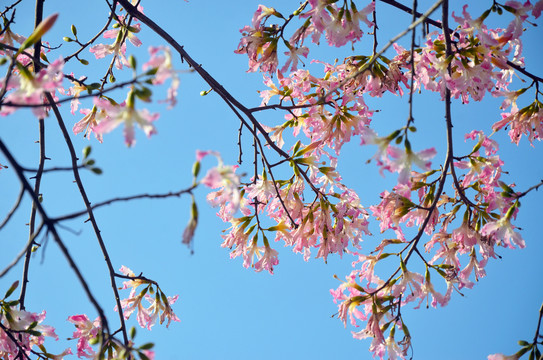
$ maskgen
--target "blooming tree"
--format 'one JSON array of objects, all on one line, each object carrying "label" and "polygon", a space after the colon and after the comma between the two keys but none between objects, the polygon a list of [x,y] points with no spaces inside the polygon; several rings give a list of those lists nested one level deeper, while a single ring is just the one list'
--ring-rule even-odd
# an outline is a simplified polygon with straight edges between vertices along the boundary
[{"label": "blooming tree", "polygon": [[[153,359],[153,343],[138,344],[128,322],[132,316],[141,328],[181,321],[172,306],[179,298],[142,273],[112,259],[94,212],[105,205],[147,198],[191,197],[190,219],[182,234],[182,242],[192,248],[200,218],[194,189],[209,187],[208,202],[226,224],[221,246],[229,249],[231,258],[241,257],[244,267],[273,274],[280,261],[279,246],[287,246],[307,260],[338,256],[353,262],[352,272],[338,277],[338,288],[330,290],[339,321],[357,328],[351,335],[357,339],[371,339],[370,352],[379,359],[409,359],[413,335],[402,309],[445,306],[486,274],[485,266],[499,257],[499,248],[524,248],[527,244],[515,222],[523,198],[532,195],[543,183],[519,190],[507,175],[496,134],[506,132],[511,142],[537,147],[543,130],[543,105],[539,100],[542,78],[524,64],[523,51],[523,36],[538,24],[543,7],[543,0],[492,2],[481,12],[473,12],[468,5],[449,9],[449,0],[439,0],[424,9],[415,1],[408,5],[392,0],[307,0],[284,10],[260,5],[241,32],[236,53],[248,57],[248,71],[262,74],[264,83],[258,105],[250,108],[229,92],[155,19],[145,15],[145,1],[105,0],[110,11],[98,33],[83,37],[75,23],[59,48],[48,37],[60,14],[45,14],[43,0],[36,0],[35,28],[29,35],[17,31],[19,0],[8,5],[1,11],[0,52],[3,76],[0,83],[0,113],[5,119],[28,109],[38,121],[40,155],[36,168],[25,167],[0,135],[0,177],[12,172],[21,186],[12,208],[4,214],[0,229],[6,227],[26,197],[30,200],[29,234],[19,255],[0,272],[5,279],[20,261],[24,262],[22,280],[10,283],[0,304],[0,359],[62,358],[72,356],[101,359]],[[200,95],[216,94],[239,120],[239,136],[231,141],[239,153],[238,164],[230,166],[216,150],[196,150],[191,182],[179,191],[112,198],[98,203],[92,200],[80,174],[85,169],[101,175],[89,146],[77,150],[73,139],[88,137],[94,147],[107,147],[112,132],[122,131],[126,146],[135,147],[138,130],[150,137],[157,133],[159,114],[145,108],[166,88],[158,101],[173,109],[183,97],[178,95],[182,70],[203,79],[210,87]],[[98,316],[93,319],[82,311],[66,318],[74,326],[71,347],[56,355],[47,351],[50,337],[59,339],[43,308],[32,313],[25,305],[29,269],[35,252],[42,252],[48,238],[57,245]],[[61,235],[67,220],[86,218],[103,257],[118,317],[107,315]],[[393,185],[379,189],[380,201],[372,204],[365,201],[367,190],[356,190],[343,179],[340,165],[349,143],[370,148],[374,155],[369,159]],[[70,171],[85,209],[52,216],[40,184],[47,174]],[[441,103],[444,151],[419,146],[416,128],[426,126],[418,121],[417,97],[434,92]],[[467,134],[455,133],[452,105],[485,101],[492,96],[502,101],[490,128],[472,127]],[[388,24],[377,20],[383,6],[411,15],[411,22],[401,32],[379,48],[380,31]],[[48,168],[45,129],[54,125],[62,136],[70,165],[64,168]],[[375,107],[389,94],[404,99],[408,106],[406,120],[375,126],[374,118],[387,115]],[[489,359],[541,358],[541,308],[533,340],[519,342],[520,350],[513,355],[492,354]],[[135,59],[130,49],[143,45],[137,34],[145,30],[158,35],[161,44],[148,44],[148,57]],[[104,61],[108,60],[106,71],[95,78],[72,70]],[[342,57],[333,62],[318,57],[322,47]],[[364,243],[369,237],[379,241],[369,252]],[[372,44],[367,54],[355,49],[361,43]],[[470,145],[467,152],[456,150],[465,140]],[[258,118],[273,112],[272,123]],[[390,271],[382,271],[382,263],[394,264]],[[245,141],[252,143],[251,156],[246,153]],[[212,161],[215,166],[201,169]]]}]

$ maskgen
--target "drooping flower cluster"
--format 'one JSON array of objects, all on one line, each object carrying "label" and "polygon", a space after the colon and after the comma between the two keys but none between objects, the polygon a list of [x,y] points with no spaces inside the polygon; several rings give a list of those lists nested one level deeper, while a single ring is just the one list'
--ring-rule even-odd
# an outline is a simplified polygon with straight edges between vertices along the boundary
[{"label": "drooping flower cluster", "polygon": [[[18,310],[19,300],[6,300],[19,285],[17,280],[8,290],[2,300],[0,300],[0,358],[8,360],[13,360],[29,356],[33,353],[38,354],[46,353],[43,345],[46,337],[51,337],[58,341],[58,337],[53,326],[43,324],[47,312],[35,313],[19,309]],[[62,354],[56,355],[50,355],[55,359],[60,360],[66,355],[71,354],[71,350],[68,347]]]},{"label": "drooping flower cluster", "polygon": [[[170,326],[171,321],[180,321],[173,311],[171,307],[178,299],[178,295],[171,297],[167,297],[154,282],[138,277],[128,268],[123,265],[120,270],[122,274],[131,279],[123,283],[122,289],[131,289],[128,298],[121,300],[122,311],[125,319],[129,319],[135,311],[137,320],[140,326],[149,330],[155,325],[158,319],[160,324],[167,320],[166,328]],[[144,306],[143,302],[144,298],[148,304],[148,308]],[[143,288],[137,295],[136,292],[141,285]]]},{"label": "drooping flower cluster", "polygon": [[91,343],[97,343],[101,330],[101,325],[100,318],[98,318],[92,322],[89,319],[86,314],[81,314],[68,317],[68,321],[72,323],[76,328],[72,336],[72,339],[78,339],[77,346],[77,356],[79,357],[94,358],[95,352],[91,346]]},{"label": "drooping flower cluster", "polygon": [[[261,237],[267,245],[267,233],[274,230],[276,242],[281,240],[308,259],[312,247],[319,248],[317,256],[325,259],[331,253],[351,253],[359,258],[353,265],[355,269],[332,294],[339,307],[339,316],[345,324],[349,316],[353,326],[365,321],[365,329],[352,334],[357,338],[373,338],[370,349],[377,357],[405,358],[410,344],[410,334],[400,314],[400,308],[410,303],[446,306],[454,291],[473,287],[475,281],[485,276],[485,267],[489,260],[497,257],[496,247],[523,248],[525,243],[513,222],[519,209],[520,194],[502,180],[503,162],[497,154],[498,145],[482,131],[473,131],[465,137],[476,142],[472,152],[464,156],[456,156],[451,149],[442,168],[433,168],[430,161],[438,154],[435,149],[413,150],[410,141],[416,131],[410,118],[406,125],[387,136],[379,136],[371,126],[375,111],[366,106],[365,97],[382,97],[386,92],[403,97],[413,81],[413,91],[431,91],[462,102],[481,101],[486,94],[504,98],[502,108],[512,107],[493,127],[494,132],[508,127],[511,140],[518,143],[524,134],[532,142],[541,137],[542,105],[537,98],[540,94],[537,79],[528,87],[515,91],[510,90],[517,70],[524,66],[521,37],[532,16],[537,19],[543,8],[543,1],[531,2],[507,1],[504,5],[496,3],[479,17],[473,19],[466,4],[460,14],[453,13],[452,17],[459,25],[447,35],[437,31],[428,34],[424,43],[410,51],[395,43],[396,57],[354,54],[338,64],[324,64],[324,76],[318,78],[314,72],[298,69],[300,55],[306,57],[309,51],[303,40],[310,35],[316,44],[324,33],[329,45],[339,47],[362,38],[359,22],[374,27],[367,15],[376,9],[371,1],[359,12],[353,2],[335,2],[312,0],[303,4],[288,18],[276,10],[260,6],[253,19],[253,28],[245,28],[237,53],[249,54],[249,71],[262,70],[267,89],[260,92],[263,107],[286,110],[285,122],[263,127],[277,149],[285,149],[285,138],[305,136],[307,145],[299,141],[281,156],[294,169],[292,178],[278,180],[271,175],[273,164],[240,188],[248,206],[242,209],[243,217],[222,218],[232,224],[223,246],[233,248],[231,257],[243,255],[245,267],[261,255],[257,244]],[[341,148],[358,135],[362,145],[375,145],[379,148],[373,158],[381,169],[398,174],[398,184],[390,191],[382,191],[380,203],[369,207],[382,232],[393,230],[396,238],[383,240],[369,256],[356,251],[362,234],[368,234],[369,215],[354,192],[343,185],[336,169]],[[375,264],[394,257],[401,261],[398,270],[386,281],[374,275]],[[491,12],[509,13],[510,22],[506,28],[490,28],[485,21]],[[530,105],[519,110],[516,100],[535,84],[536,100]],[[421,274],[408,269],[408,264],[415,255],[423,259],[426,272]],[[304,21],[288,41],[283,37],[294,16]],[[285,65],[281,68],[278,55],[282,39],[288,50]],[[269,228],[257,214],[265,213],[273,222]],[[427,259],[417,247],[428,236],[424,248],[429,254]],[[270,19],[285,20],[283,25],[267,25]],[[273,48],[272,56],[258,56],[267,48]],[[445,179],[451,179],[453,193],[448,193]],[[404,332],[403,340],[394,340],[396,331]],[[443,285],[431,280],[433,274],[444,280]],[[260,36],[262,28],[268,30],[268,36]]]},{"label": "drooping flower cluster", "polygon": [[[368,97],[379,98],[388,93],[403,97],[408,92],[429,91],[438,93],[443,100],[456,99],[465,104],[483,99],[486,94],[504,98],[502,119],[493,124],[493,131],[508,129],[511,140],[518,144],[524,135],[532,143],[541,138],[543,114],[537,78],[529,87],[510,91],[516,71],[524,66],[521,36],[531,17],[538,19],[543,9],[543,1],[494,3],[490,9],[474,20],[466,6],[452,17],[458,25],[449,35],[437,31],[427,34],[421,45],[409,50],[394,43],[395,56],[355,54],[333,64],[317,61],[324,69],[322,76],[298,67],[309,54],[306,38],[317,44],[324,35],[329,46],[340,47],[359,42],[364,36],[363,24],[376,34],[378,27],[369,17],[375,10],[375,1],[366,0],[359,10],[353,1],[306,0],[289,16],[260,4],[249,26],[244,27],[236,53],[248,55],[250,72],[263,71],[266,90],[261,91],[262,107],[286,110],[284,121],[269,125],[257,124],[252,109],[241,110],[254,124],[255,156],[261,156],[263,168],[244,184],[236,166],[226,166],[218,153],[211,151],[197,152],[193,185],[202,184],[215,190],[207,197],[211,205],[219,207],[218,216],[231,226],[223,236],[222,246],[231,249],[231,257],[242,257],[244,266],[273,273],[279,262],[278,253],[270,244],[270,239],[283,243],[308,260],[313,252],[325,261],[334,254],[355,256],[354,269],[340,286],[331,292],[338,305],[338,318],[356,327],[365,322],[362,330],[352,332],[356,339],[372,338],[370,349],[377,357],[406,358],[411,336],[399,309],[407,305],[446,306],[454,293],[473,286],[485,273],[485,265],[497,255],[497,247],[522,248],[526,245],[514,222],[523,196],[502,180],[504,163],[497,154],[498,144],[482,131],[473,131],[465,136],[476,143],[471,153],[459,157],[450,144],[442,167],[431,166],[437,151],[433,148],[414,150],[411,144],[416,131],[411,118],[387,136],[379,136],[372,126],[376,112],[367,105]],[[96,59],[111,57],[111,65],[100,83],[87,84],[86,79],[63,74],[64,59],[59,59],[35,71],[29,40],[12,32],[8,24],[0,33],[1,55],[12,61],[8,76],[1,81],[1,115],[9,115],[22,106],[30,106],[37,117],[48,115],[47,93],[57,100],[56,91],[70,98],[72,114],[78,109],[84,91],[99,91],[92,108],[79,110],[85,116],[73,126],[73,133],[94,134],[101,143],[105,134],[122,125],[127,146],[135,144],[135,127],[140,127],[147,136],[157,133],[154,124],[159,115],[136,109],[135,101],[150,101],[152,92],[146,85],[161,85],[171,79],[165,102],[174,107],[180,82],[167,47],[150,47],[150,60],[143,65],[144,75],[137,75],[135,59],[126,56],[127,41],[139,47],[140,22],[130,15],[115,15],[113,28],[103,32],[104,39],[116,39],[110,44],[93,44],[89,49]],[[360,144],[378,146],[373,158],[382,172],[398,173],[396,186],[382,192],[379,204],[364,206],[357,192],[345,185],[338,169],[342,148],[354,138],[360,139]],[[138,276],[124,265],[116,276],[128,279],[121,289],[131,289],[128,297],[120,302],[122,314],[127,320],[135,313],[139,326],[150,329],[158,322],[179,321],[171,306],[179,297],[167,297],[154,281]],[[46,315],[17,310],[15,303],[2,300],[0,342],[0,357],[11,359],[42,345],[44,336],[56,337],[52,328],[40,324]],[[91,321],[83,314],[67,318],[76,326],[77,356],[91,358],[97,355],[91,346],[102,335],[101,320]],[[106,95],[107,81],[115,83],[113,64],[117,70],[132,68],[134,78],[118,87],[129,86],[125,102],[118,103]],[[381,233],[393,231],[394,237],[382,240],[372,253],[360,254],[362,238],[370,235],[370,218],[378,222]],[[485,21],[492,11],[507,12],[512,19],[506,28],[490,28]],[[396,258],[400,265],[385,281],[374,274],[377,263]],[[216,157],[218,163],[198,182],[199,164],[208,154]],[[183,236],[183,243],[190,243],[198,222],[194,198],[191,219]],[[516,101],[535,84],[536,100],[520,110]],[[290,177],[278,178],[275,168],[286,163],[293,169]],[[408,268],[417,256],[423,261],[424,274]],[[297,19],[304,23],[288,38],[285,29]],[[265,153],[270,148],[280,157],[274,164]],[[284,43],[286,59],[281,67],[280,54]],[[72,81],[73,87],[63,88],[64,77]],[[117,358],[117,349],[110,338],[109,348]],[[59,358],[72,352],[68,349],[61,355],[47,357]],[[396,341],[396,332],[402,331],[403,338]],[[21,341],[14,341],[10,334],[20,336]],[[294,137],[297,143],[284,145]]]}]

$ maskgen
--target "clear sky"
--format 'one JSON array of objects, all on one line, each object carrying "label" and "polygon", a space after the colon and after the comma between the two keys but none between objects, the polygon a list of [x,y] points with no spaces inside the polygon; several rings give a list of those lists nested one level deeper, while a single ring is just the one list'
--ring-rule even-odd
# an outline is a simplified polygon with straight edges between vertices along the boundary
[{"label": "clear sky", "polygon": [[[334,274],[342,278],[351,271],[352,258],[333,256],[325,265],[320,258],[304,262],[302,257],[276,243],[280,261],[274,275],[243,268],[241,259],[230,260],[228,250],[220,247],[222,230],[227,227],[205,202],[205,188],[196,190],[201,222],[196,232],[193,256],[180,240],[189,217],[190,197],[120,203],[95,211],[115,268],[124,265],[159,282],[166,294],[181,296],[173,309],[181,320],[167,328],[156,325],[151,332],[138,328],[137,343],[155,342],[157,359],[311,359],[347,358],[370,359],[369,341],[355,340],[339,320],[330,317],[338,311],[328,290],[339,286]],[[412,335],[415,359],[482,359],[495,352],[516,353],[518,339],[532,340],[543,295],[541,258],[543,247],[539,226],[541,194],[534,192],[523,200],[517,223],[528,246],[523,250],[498,250],[503,259],[489,262],[486,276],[472,289],[454,295],[447,308],[401,309]],[[237,159],[237,119],[214,93],[201,97],[198,93],[209,88],[194,73],[180,73],[179,105],[170,111],[163,105],[149,104],[149,110],[162,113],[156,124],[158,134],[148,139],[138,130],[134,148],[125,147],[121,128],[105,136],[103,144],[74,135],[73,140],[78,151],[90,143],[93,157],[104,172],[100,177],[85,171],[83,180],[92,202],[142,193],[162,193],[191,186],[190,172],[196,149],[220,151],[226,163],[233,164]],[[241,102],[251,107],[261,103],[257,91],[264,89],[261,74],[247,74],[247,56],[234,54],[240,38],[239,29],[250,22],[259,2],[251,1],[142,1],[145,13],[170,33],[198,62]],[[76,343],[64,340],[72,335],[73,326],[65,321],[68,316],[86,312],[91,319],[97,316],[51,238],[32,260],[27,309],[36,312],[47,310],[47,323],[57,327],[58,343],[48,341],[48,351],[57,352]],[[70,34],[70,24],[77,24],[79,38],[86,39],[96,33],[103,25],[109,12],[105,2],[47,0],[44,14],[61,13],[56,25],[46,38],[52,47],[63,46],[48,57],[52,60],[72,52],[74,48],[59,39]],[[112,315],[114,303],[105,266],[89,224],[81,218],[67,223],[61,234],[104,308]],[[346,184],[359,190],[363,205],[377,204],[380,192],[394,186],[394,175],[383,179],[375,166],[365,164],[375,149],[361,149],[356,139],[344,150],[340,165]],[[501,156],[509,173],[504,181],[515,184],[523,191],[543,179],[541,143],[512,145],[504,132],[494,137],[501,142]],[[0,119],[0,136],[23,165],[35,168],[38,158],[37,121],[28,111],[18,111],[16,115]],[[412,141],[419,150],[433,145],[439,151],[434,163],[443,163],[445,144],[442,104],[436,96],[415,96],[416,140]],[[462,136],[471,129],[488,130],[499,117],[499,101],[488,97],[481,104],[453,105],[455,148],[467,149]],[[53,217],[84,208],[70,174],[48,174],[42,183],[43,204]],[[27,198],[8,227],[0,233],[0,268],[9,262],[26,243],[29,202]],[[375,127],[384,135],[404,125],[408,109],[407,100],[390,96],[367,102],[380,111],[374,118]],[[379,40],[382,45],[409,23],[410,18],[378,2]],[[63,141],[53,116],[46,120],[48,166],[67,166],[69,162]],[[542,23],[526,32],[524,51],[528,68],[541,76]],[[0,217],[7,212],[15,201],[19,187],[9,170],[0,172]],[[82,56],[92,63],[87,67],[77,64],[66,67],[78,77],[84,75],[96,82],[110,63],[85,51]],[[147,46],[165,44],[143,26],[140,49],[128,44],[127,54],[136,54],[140,65],[147,60]],[[17,33],[29,35],[33,22],[33,1],[23,0],[16,18]],[[312,53],[328,62],[347,53],[323,45]],[[0,280],[0,293],[20,276],[21,264]],[[383,238],[375,221],[371,228],[375,236],[362,245],[368,252]],[[297,1],[271,1],[266,4],[286,13],[297,5]],[[281,120],[284,114],[271,111],[258,118],[268,125]],[[69,129],[82,115],[71,116],[68,105],[61,108]],[[245,166],[251,167],[250,138],[245,137]],[[370,54],[371,42],[355,46],[356,53]],[[203,171],[216,164],[211,159],[204,160]],[[187,66],[176,59],[175,68],[186,70]],[[154,99],[165,97],[163,89],[155,94]],[[124,92],[115,93],[120,102],[124,100]],[[323,67],[306,63],[317,72]],[[421,1],[421,8],[429,7],[429,1]],[[386,278],[388,269],[382,268],[381,276]],[[528,95],[525,105],[534,99]]]}]

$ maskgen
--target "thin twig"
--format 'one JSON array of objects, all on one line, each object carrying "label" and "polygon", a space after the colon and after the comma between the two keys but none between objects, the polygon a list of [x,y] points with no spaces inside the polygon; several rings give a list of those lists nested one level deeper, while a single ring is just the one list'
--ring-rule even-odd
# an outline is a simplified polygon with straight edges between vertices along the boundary
[{"label": "thin twig", "polygon": [[[114,276],[115,271],[112,265],[111,261],[100,232],[84,187],[81,180],[77,163],[78,159],[76,155],[75,150],[68,131],[64,123],[58,108],[55,104],[50,104],[69,151],[70,156],[72,163],[74,177],[84,203],[97,239],[109,272],[111,284],[113,291],[117,307],[120,311],[118,312],[122,330],[123,338],[125,346],[128,345],[128,337],[125,325],[123,312],[117,287]],[[49,102],[53,102],[53,96],[49,93],[45,93],[46,98]]]},{"label": "thin twig", "polygon": [[[25,310],[25,298],[28,280],[28,275],[31,257],[32,253],[31,250],[34,239],[35,226],[36,208],[35,199],[31,206],[31,211],[29,223],[29,238],[30,246],[27,246],[27,250],[25,256],[19,300],[19,310]],[[42,176],[46,158],[45,151],[45,126],[44,117],[38,119],[39,135],[39,157],[38,170],[35,175],[34,194],[38,196],[38,202]],[[33,58],[34,66],[34,72],[37,73],[41,70],[39,65],[41,50],[41,40],[38,40],[34,45],[34,54]],[[35,21],[34,27],[36,28],[43,21],[43,4],[44,0],[36,0]]]},{"label": "thin twig", "polygon": [[13,267],[15,267],[20,260],[28,251],[32,251],[32,246],[33,248],[35,238],[40,234],[45,225],[43,222],[38,226],[38,228],[32,236],[28,239],[27,243],[22,250],[9,265],[6,266],[2,272],[0,272],[0,278],[4,277]]},{"label": "thin twig", "polygon": [[[183,194],[190,193],[199,185],[196,184],[186,189],[180,190],[176,192],[171,192],[159,194],[142,194],[111,199],[99,203],[91,204],[91,209],[94,210],[100,207],[112,204],[118,202],[129,201],[139,199],[160,199],[172,197],[179,197]],[[51,219],[56,223],[67,220],[72,219],[88,214],[88,210],[85,210]]]},{"label": "thin twig", "polygon": [[10,211],[6,216],[6,217],[0,226],[0,230],[7,224],[15,212],[19,207],[23,197],[24,193],[24,189],[25,188],[21,187],[17,200],[14,205]]},{"label": "thin twig", "polygon": [[14,169],[17,176],[26,193],[30,195],[33,201],[35,202],[37,211],[40,215],[44,223],[53,237],[70,266],[74,272],[85,292],[89,300],[98,313],[101,319],[103,328],[109,333],[109,328],[107,320],[104,312],[89,287],[88,284],[58,233],[54,223],[44,209],[39,201],[38,197],[25,177],[23,172],[20,166],[4,143],[0,137],[0,150]]}]

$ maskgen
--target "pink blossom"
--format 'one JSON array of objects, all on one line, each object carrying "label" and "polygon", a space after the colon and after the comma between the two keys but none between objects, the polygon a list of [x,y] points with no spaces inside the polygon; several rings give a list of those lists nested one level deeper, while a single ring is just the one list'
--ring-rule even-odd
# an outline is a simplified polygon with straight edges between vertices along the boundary
[{"label": "pink blossom", "polygon": [[136,288],[140,286],[141,285],[148,284],[148,282],[144,280],[135,278],[138,277],[133,273],[133,271],[127,267],[123,265],[122,265],[120,269],[119,270],[123,275],[134,278],[123,282],[123,286],[119,289],[131,289],[130,293],[130,297],[134,297]]},{"label": "pink blossom", "polygon": [[473,283],[468,279],[473,271],[476,281],[477,281],[481,278],[486,276],[486,273],[484,269],[488,259],[484,258],[480,261],[478,261],[476,256],[474,252],[470,256],[470,260],[467,266],[463,270],[459,272],[459,280],[462,285],[470,288],[473,286]]},{"label": "pink blossom", "polygon": [[[0,42],[4,44],[12,47],[16,45],[15,42],[19,44],[23,44],[26,39],[25,37],[18,34],[12,32],[9,26],[5,27],[3,32],[0,36]],[[4,50],[0,50],[0,54],[3,55],[7,54],[11,54],[13,52],[10,50],[6,50],[2,49]]]},{"label": "pink blossom", "polygon": [[267,73],[271,73],[275,72],[278,63],[277,56],[277,40],[276,36],[279,30],[277,26],[265,26],[265,22],[271,15],[275,14],[275,9],[266,7],[260,4],[252,19],[252,26],[246,26],[240,30],[243,36],[235,53],[240,54],[247,54],[249,58],[249,68],[248,72],[254,72],[258,70]]},{"label": "pink blossom", "polygon": [[68,317],[68,321],[74,324],[77,330],[72,334],[72,339],[78,339],[77,348],[77,355],[79,358],[83,357],[90,358],[94,357],[95,352],[88,342],[97,338],[101,330],[101,323],[99,317],[92,323],[85,314],[81,314]]},{"label": "pink blossom", "polygon": [[[67,92],[64,88],[60,88],[59,91],[60,93],[66,95],[71,96],[73,97],[70,104],[70,108],[73,116],[78,108],[80,103],[79,98],[80,93],[83,91],[87,90],[87,86],[83,85],[83,81],[85,80],[85,77],[81,77],[78,81],[72,81],[73,86],[68,89],[68,91]],[[73,78],[73,73],[71,75]]]},{"label": "pink blossom", "polygon": [[374,2],[372,2],[363,9],[359,11],[355,8],[347,9],[349,16],[344,15],[340,20],[338,14],[339,10],[336,4],[331,4],[324,0],[310,0],[311,10],[301,16],[311,18],[312,25],[306,30],[314,35],[312,37],[313,42],[318,43],[321,33],[324,33],[328,42],[332,46],[341,47],[349,41],[353,43],[360,40],[364,32],[360,29],[360,21],[364,22],[369,28],[375,25],[366,18],[374,9]]},{"label": "pink blossom", "polygon": [[[140,320],[138,316],[138,321],[141,326],[151,330],[151,328],[155,323],[158,318],[161,325],[167,319],[166,327],[170,327],[169,326],[172,321],[180,322],[180,320],[174,313],[171,307],[178,299],[178,295],[171,297],[159,296],[159,292],[157,290],[156,296],[152,297],[146,293],[145,299],[149,301],[150,305],[145,312],[146,316]],[[165,298],[167,301],[163,301]],[[164,294],[160,292],[160,294]]]},{"label": "pink blossom", "polygon": [[400,348],[395,340],[391,334],[385,341],[386,349],[388,354],[389,360],[406,359],[407,351],[409,347],[409,338],[407,344],[403,344],[403,349]]},{"label": "pink blossom", "polygon": [[364,339],[369,337],[373,337],[370,347],[370,351],[382,359],[386,351],[385,342],[380,322],[384,314],[377,314],[373,313],[367,321],[366,328],[358,332],[352,332],[353,337],[356,339]]},{"label": "pink blossom", "polygon": [[[137,47],[141,46],[142,42],[135,34],[141,31],[141,24],[135,24],[130,27],[130,29],[123,27],[116,28],[108,30],[104,32],[103,37],[105,38],[114,39],[112,38],[118,39],[120,31],[123,36],[126,32],[126,37],[133,45]],[[125,18],[121,15],[120,19],[122,22]]]},{"label": "pink blossom", "polygon": [[129,92],[126,102],[121,104],[113,105],[109,101],[95,98],[94,104],[99,109],[104,111],[108,115],[100,121],[97,125],[92,128],[94,132],[101,135],[110,132],[123,123],[124,127],[125,142],[127,146],[133,146],[135,143],[134,124],[140,127],[148,137],[156,133],[153,123],[159,117],[159,113],[151,114],[147,109],[137,110],[134,107],[133,93]]},{"label": "pink blossom", "polygon": [[[43,345],[46,337],[51,337],[58,340],[55,330],[52,326],[42,324],[46,316],[46,312],[34,313],[16,309],[16,307],[9,307],[5,306],[2,310],[9,313],[9,321],[6,316],[2,316],[0,320],[5,328],[18,332],[19,344],[25,351],[26,355],[29,356],[34,347]],[[20,358],[19,350],[19,346],[12,341],[5,331],[0,330],[0,358],[10,360],[14,360]],[[24,331],[31,330],[38,332],[39,335],[28,334]],[[67,350],[63,353],[69,353]]]},{"label": "pink blossom", "polygon": [[537,100],[533,104],[520,110],[514,104],[510,113],[502,113],[503,118],[492,126],[493,130],[498,130],[506,126],[510,126],[509,135],[512,141],[518,145],[523,135],[527,135],[529,142],[533,145],[533,140],[540,140],[543,135],[543,104]]},{"label": "pink blossom", "polygon": [[446,306],[450,298],[450,293],[449,291],[444,295],[435,290],[433,285],[430,280],[428,269],[425,277],[425,281],[422,287],[420,297],[419,295],[420,300],[418,304],[415,308],[419,308],[425,298],[427,301],[427,307],[428,305],[428,298],[432,295],[432,299],[431,303],[432,307],[436,307],[438,303],[442,307]]},{"label": "pink blossom", "polygon": [[254,184],[250,184],[246,189],[246,197],[249,199],[257,199],[258,203],[262,205],[267,204],[269,200],[276,196],[276,190],[273,182],[268,180],[267,181],[267,177],[263,177],[259,176],[258,180]]},{"label": "pink blossom", "polygon": [[[8,90],[14,90],[9,92],[6,97],[0,115],[9,115],[15,111],[18,107],[10,107],[9,103],[24,105],[32,105],[47,104],[43,96],[46,92],[53,94],[57,88],[62,87],[63,75],[62,71],[64,64],[63,58],[53,61],[47,68],[40,70],[38,74],[33,74],[26,70],[22,70],[17,74],[12,74],[7,85]],[[45,117],[47,114],[45,105],[44,107],[33,107],[32,111],[36,117]]]},{"label": "pink blossom", "polygon": [[487,223],[481,230],[481,235],[493,238],[497,242],[503,244],[504,247],[515,248],[515,245],[521,248],[525,248],[525,243],[522,237],[519,233],[514,230],[516,228],[511,223],[507,216],[503,216],[500,220]]},{"label": "pink blossom", "polygon": [[218,163],[217,167],[211,168],[200,182],[209,188],[222,188],[216,195],[221,195],[209,199],[213,206],[219,205],[223,208],[229,205],[229,209],[226,215],[232,215],[239,209],[242,201],[240,190],[240,179],[239,175],[235,173],[238,167],[239,166],[228,166],[224,165],[222,159],[218,153],[211,151],[204,152],[198,151],[197,154],[197,161],[199,161],[209,154],[214,155],[217,159]]},{"label": "pink blossom", "polygon": [[[123,315],[125,319],[129,319],[133,312],[137,310],[137,320],[141,327],[147,327],[150,322],[150,318],[149,314],[147,310],[142,303],[145,293],[147,288],[141,292],[137,295],[133,294],[132,291],[128,298],[121,300],[121,304]],[[117,310],[117,307],[114,308]]]},{"label": "pink blossom", "polygon": [[411,174],[411,168],[413,164],[415,164],[422,169],[426,171],[430,170],[430,159],[434,157],[437,153],[435,149],[431,148],[415,153],[412,152],[410,148],[403,151],[398,148],[392,146],[388,146],[387,151],[388,155],[392,158],[385,167],[392,172],[399,172],[398,183],[400,184],[404,184],[408,182]]},{"label": "pink blossom", "polygon": [[171,84],[167,91],[167,98],[161,102],[167,102],[169,109],[175,106],[177,102],[178,86],[179,88],[180,82],[179,77],[172,64],[171,52],[168,47],[149,47],[149,51],[151,58],[143,66],[143,70],[153,69],[157,69],[157,71],[153,78],[153,84],[159,85],[164,83],[166,80],[171,78]]},{"label": "pink blossom", "polygon": [[402,265],[402,278],[400,282],[394,285],[393,289],[393,293],[395,297],[402,296],[402,302],[407,303],[419,298],[423,295],[423,289],[424,277],[420,274],[411,272],[406,269],[404,265]]},{"label": "pink blossom", "polygon": [[115,65],[117,69],[121,69],[125,66],[129,66],[128,60],[127,60],[125,55],[126,51],[126,44],[124,43],[120,44],[119,40],[114,42],[114,43],[110,45],[98,44],[91,47],[89,51],[95,55],[96,59],[100,59],[105,57],[108,55],[115,55]]},{"label": "pink blossom", "polygon": [[498,354],[494,354],[488,355],[487,360],[517,360],[521,357],[519,355],[515,354],[507,356],[500,353],[496,353]]},{"label": "pink blossom", "polygon": [[285,52],[285,55],[289,56],[289,57],[282,68],[281,67],[281,72],[285,72],[288,71],[289,66],[291,66],[290,71],[296,71],[297,69],[298,62],[300,61],[300,56],[307,58],[309,51],[308,47],[302,46],[298,48],[292,48],[287,52]]},{"label": "pink blossom", "polygon": [[254,265],[255,271],[259,272],[263,270],[267,270],[271,274],[273,274],[273,267],[278,265],[279,261],[277,257],[279,253],[268,245],[264,246],[264,247],[264,253],[261,257],[259,261]]},{"label": "pink blossom", "polygon": [[103,138],[102,134],[95,131],[95,127],[99,124],[100,121],[107,118],[106,112],[102,108],[99,112],[96,106],[93,106],[92,110],[86,109],[81,109],[80,112],[85,115],[82,119],[75,124],[73,128],[73,133],[76,135],[84,131],[84,136],[88,139],[90,138],[89,135],[94,132],[96,139],[101,143],[103,142]]},{"label": "pink blossom", "polygon": [[539,0],[533,7],[532,11],[532,15],[536,18],[540,17],[541,13],[543,10],[543,0]]}]

